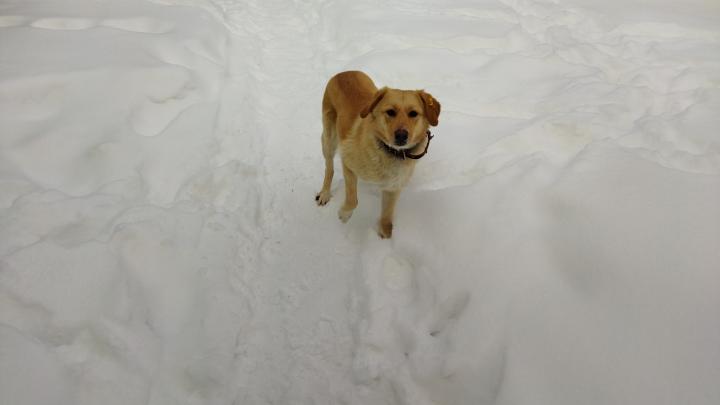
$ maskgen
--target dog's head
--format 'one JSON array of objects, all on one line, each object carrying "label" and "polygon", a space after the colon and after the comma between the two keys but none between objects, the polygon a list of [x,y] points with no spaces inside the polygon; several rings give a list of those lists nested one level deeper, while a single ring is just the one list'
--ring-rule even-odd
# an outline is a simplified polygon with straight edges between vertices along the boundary
[{"label": "dog's head", "polygon": [[369,116],[381,141],[396,149],[411,149],[417,145],[425,139],[428,127],[437,125],[441,107],[437,100],[423,90],[400,90],[383,87],[377,91],[370,103],[361,111],[360,115],[363,119]]}]

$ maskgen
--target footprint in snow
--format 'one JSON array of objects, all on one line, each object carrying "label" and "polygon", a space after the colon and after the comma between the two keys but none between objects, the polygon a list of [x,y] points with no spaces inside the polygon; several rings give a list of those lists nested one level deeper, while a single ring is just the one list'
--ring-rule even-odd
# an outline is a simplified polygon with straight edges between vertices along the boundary
[{"label": "footprint in snow", "polygon": [[459,318],[469,303],[470,295],[467,291],[462,291],[452,295],[439,303],[434,303],[428,313],[421,316],[420,320],[404,319],[398,323],[397,332],[402,349],[414,374],[422,378],[447,377],[453,374],[453,370],[448,365],[447,360],[452,351],[450,334],[446,332],[451,329],[452,323]]},{"label": "footprint in snow", "polygon": [[440,263],[424,262],[425,255],[420,254],[416,261],[436,270],[425,271],[416,267],[407,256],[400,253],[391,245],[376,241],[369,235],[370,242],[362,256],[364,278],[366,289],[361,292],[366,312],[359,329],[360,343],[357,349],[353,367],[355,378],[363,384],[383,377],[409,393],[423,391],[412,379],[402,378],[395,371],[402,371],[428,381],[453,375],[454,369],[448,359],[452,357],[453,324],[459,319],[467,307],[470,300],[470,292],[459,291],[439,300],[434,272],[441,268]]},{"label": "footprint in snow", "polygon": [[413,273],[413,269],[411,265],[408,261],[401,257],[393,255],[388,255],[383,261],[383,278],[385,287],[393,291],[398,291],[406,289],[412,284]]}]

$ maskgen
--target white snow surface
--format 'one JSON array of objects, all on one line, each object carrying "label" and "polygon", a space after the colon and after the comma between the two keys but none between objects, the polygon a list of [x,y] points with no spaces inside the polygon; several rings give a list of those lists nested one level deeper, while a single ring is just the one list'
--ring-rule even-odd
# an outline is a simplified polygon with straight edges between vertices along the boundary
[{"label": "white snow surface", "polygon": [[[0,3],[0,405],[190,404],[387,405],[521,404],[720,404],[720,3],[716,0],[399,1],[281,0],[5,0]],[[337,175],[328,207],[316,207],[313,197],[322,183],[320,102],[326,81],[338,71],[363,69],[380,85],[429,90],[443,105],[436,137],[398,203],[393,240],[379,240],[374,229],[379,212],[379,191],[361,184],[358,210],[347,225],[337,220],[343,184]]]}]

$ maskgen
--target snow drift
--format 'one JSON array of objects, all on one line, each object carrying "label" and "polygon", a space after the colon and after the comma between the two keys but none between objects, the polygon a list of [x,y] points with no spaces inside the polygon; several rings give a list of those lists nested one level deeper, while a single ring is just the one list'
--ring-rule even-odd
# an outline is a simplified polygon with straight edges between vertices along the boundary
[{"label": "snow drift", "polygon": [[[177,0],[139,1],[6,1],[0,8],[0,398],[2,404],[556,404],[715,404],[720,402],[720,131],[720,27],[720,8],[712,1],[425,1],[398,2]],[[364,69],[380,85],[428,89],[444,105],[435,141],[399,200],[393,240],[379,240],[374,231],[380,194],[370,186],[360,186],[360,204],[348,225],[335,218],[343,183],[336,179],[329,208],[317,208],[312,200],[322,181],[319,102],[326,80],[339,70]]]}]

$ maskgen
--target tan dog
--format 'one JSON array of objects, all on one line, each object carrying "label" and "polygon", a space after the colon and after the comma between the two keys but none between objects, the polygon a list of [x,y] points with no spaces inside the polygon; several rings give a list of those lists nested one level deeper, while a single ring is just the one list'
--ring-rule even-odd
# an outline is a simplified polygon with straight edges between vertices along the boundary
[{"label": "tan dog", "polygon": [[345,200],[338,213],[341,222],[348,221],[357,205],[357,178],[379,185],[382,191],[382,209],[378,232],[382,238],[390,238],[392,234],[394,210],[400,191],[408,182],[413,172],[417,159],[426,153],[430,138],[428,127],[437,125],[441,106],[431,95],[421,90],[400,90],[384,87],[378,90],[371,79],[364,73],[357,71],[349,71],[338,74],[329,80],[324,95],[322,105],[323,130],[322,137],[322,148],[325,161],[325,174],[322,189],[316,196],[317,205],[325,205],[331,197],[330,189],[334,171],[333,159],[339,144],[345,182]]}]

